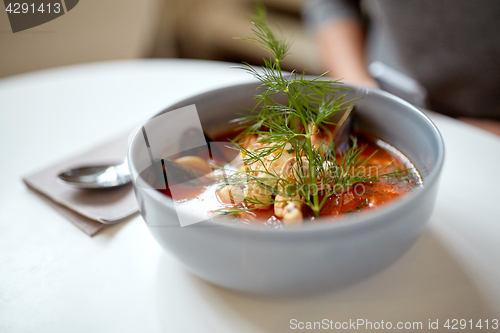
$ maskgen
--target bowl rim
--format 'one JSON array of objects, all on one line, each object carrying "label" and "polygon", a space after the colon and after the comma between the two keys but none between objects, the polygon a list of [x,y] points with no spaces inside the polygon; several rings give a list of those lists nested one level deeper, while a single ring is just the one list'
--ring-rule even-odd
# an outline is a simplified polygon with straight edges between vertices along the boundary
[{"label": "bowl rim", "polygon": [[[373,227],[382,224],[391,223],[391,219],[382,219],[386,215],[399,215],[405,212],[406,208],[423,196],[434,186],[436,186],[444,164],[445,152],[444,140],[438,128],[426,114],[410,103],[394,95],[376,88],[368,87],[347,83],[340,83],[345,87],[355,91],[362,91],[366,95],[372,94],[395,101],[418,115],[431,130],[438,144],[438,154],[435,166],[428,175],[423,187],[405,195],[395,202],[389,203],[369,212],[362,212],[334,218],[321,217],[313,222],[294,227],[277,229],[255,224],[223,223],[209,219],[188,226],[206,226],[233,229],[249,233],[253,232],[258,234],[267,233],[291,235],[315,233],[328,231],[347,232]],[[185,102],[191,99],[224,91],[230,88],[235,88],[247,86],[255,86],[259,81],[228,85],[224,87],[210,90],[192,95],[167,106],[143,123],[132,136],[127,151],[127,159],[131,174],[138,174],[131,157],[132,153],[131,148],[143,126],[148,121],[168,110],[184,106]],[[164,205],[176,212],[172,199],[151,187],[145,194],[160,204]]]}]

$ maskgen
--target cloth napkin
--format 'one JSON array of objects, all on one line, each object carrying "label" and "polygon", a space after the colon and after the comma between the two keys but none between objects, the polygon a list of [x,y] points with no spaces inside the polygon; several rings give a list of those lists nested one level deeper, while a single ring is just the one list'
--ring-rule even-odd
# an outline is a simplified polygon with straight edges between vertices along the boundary
[{"label": "cloth napkin", "polygon": [[23,177],[25,184],[49,204],[91,237],[107,226],[120,222],[137,212],[138,208],[132,186],[128,185],[116,188],[99,190],[83,189],[76,189],[57,182],[56,177],[59,173],[69,168],[87,165],[114,164],[121,163],[126,155],[130,131],[108,142],[83,153],[60,162],[27,176]]}]

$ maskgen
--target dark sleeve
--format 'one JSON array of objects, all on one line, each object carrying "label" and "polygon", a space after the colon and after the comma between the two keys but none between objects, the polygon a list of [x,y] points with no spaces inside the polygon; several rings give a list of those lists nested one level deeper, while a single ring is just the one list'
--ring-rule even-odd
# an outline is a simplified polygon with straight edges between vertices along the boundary
[{"label": "dark sleeve", "polygon": [[302,13],[305,24],[309,31],[313,31],[317,30],[322,25],[330,21],[346,19],[350,19],[362,21],[360,5],[360,0],[307,0],[304,6]]}]

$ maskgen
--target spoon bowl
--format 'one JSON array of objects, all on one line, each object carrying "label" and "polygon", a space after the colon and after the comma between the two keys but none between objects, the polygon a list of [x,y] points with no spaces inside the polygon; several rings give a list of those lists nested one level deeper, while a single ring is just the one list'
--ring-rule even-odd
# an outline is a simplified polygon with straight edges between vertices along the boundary
[{"label": "spoon bowl", "polygon": [[126,161],[122,163],[114,165],[106,165],[86,166],[68,169],[60,173],[57,177],[58,181],[63,184],[78,188],[93,189],[119,187],[130,183],[131,177]]}]

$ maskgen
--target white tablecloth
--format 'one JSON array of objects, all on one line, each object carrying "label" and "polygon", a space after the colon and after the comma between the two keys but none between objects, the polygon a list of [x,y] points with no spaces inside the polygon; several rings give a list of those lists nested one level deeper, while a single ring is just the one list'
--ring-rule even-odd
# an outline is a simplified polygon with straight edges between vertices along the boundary
[{"label": "white tablecloth", "polygon": [[22,175],[99,143],[137,125],[170,103],[206,90],[251,80],[249,76],[225,63],[182,60],[144,60],[98,63],[38,72],[0,80],[0,332],[149,332],[282,332],[290,330],[290,320],[307,321],[363,319],[388,322],[422,321],[425,332],[429,321],[439,320],[441,326],[448,319],[500,319],[500,138],[447,117],[432,115],[446,142],[446,160],[435,210],[425,231],[411,250],[387,270],[361,283],[340,291],[305,298],[279,299],[244,295],[213,286],[184,271],[171,255],[162,251],[150,235],[141,217],[110,227],[91,239],[27,189],[21,182]]}]

